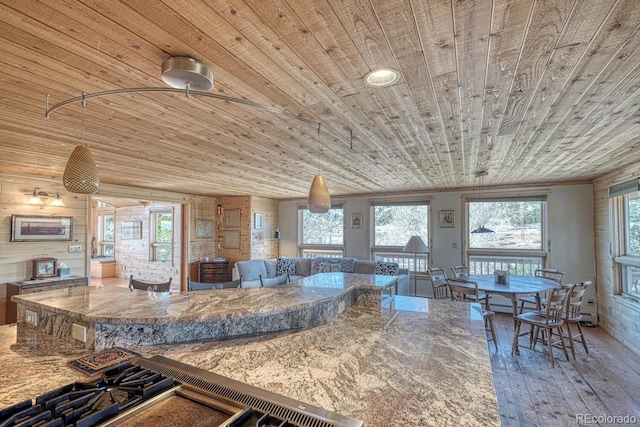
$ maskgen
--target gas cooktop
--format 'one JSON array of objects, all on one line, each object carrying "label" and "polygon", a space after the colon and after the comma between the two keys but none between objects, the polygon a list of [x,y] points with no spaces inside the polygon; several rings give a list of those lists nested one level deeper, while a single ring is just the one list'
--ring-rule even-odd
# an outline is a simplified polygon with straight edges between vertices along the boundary
[{"label": "gas cooktop", "polygon": [[0,410],[0,427],[24,426],[43,427],[136,426],[147,425],[170,426],[222,426],[226,427],[263,426],[359,427],[363,427],[363,422],[317,407],[160,356],[149,358],[136,357],[114,366],[89,381],[72,383],[4,409]]}]

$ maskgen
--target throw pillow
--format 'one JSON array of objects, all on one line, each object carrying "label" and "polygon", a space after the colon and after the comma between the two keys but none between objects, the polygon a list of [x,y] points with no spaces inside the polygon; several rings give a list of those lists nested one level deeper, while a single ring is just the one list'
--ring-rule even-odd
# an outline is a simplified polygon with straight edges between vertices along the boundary
[{"label": "throw pillow", "polygon": [[277,259],[276,272],[276,276],[280,276],[288,273],[292,275],[296,273],[295,267],[296,263],[296,259],[292,257],[281,257]]},{"label": "throw pillow", "polygon": [[378,261],[374,269],[374,274],[387,275],[393,275],[395,276],[399,274],[399,264],[394,262],[386,262]]},{"label": "throw pillow", "polygon": [[335,272],[339,272],[340,270],[340,265],[339,263],[323,262],[319,264],[319,273]]}]

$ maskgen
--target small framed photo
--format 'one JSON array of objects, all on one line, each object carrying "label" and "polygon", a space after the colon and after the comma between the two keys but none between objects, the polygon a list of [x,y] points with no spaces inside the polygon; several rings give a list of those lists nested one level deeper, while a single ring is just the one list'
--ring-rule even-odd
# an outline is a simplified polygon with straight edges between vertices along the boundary
[{"label": "small framed photo", "polygon": [[440,212],[439,223],[440,228],[454,228],[455,222],[455,211],[453,210],[441,210]]},{"label": "small framed photo", "polygon": [[351,214],[351,228],[354,229],[358,229],[362,228],[363,217],[363,213],[355,213]]},{"label": "small framed photo", "polygon": [[200,219],[196,219],[196,238],[210,238],[214,237],[214,233],[213,222],[212,220]]},{"label": "small framed photo", "polygon": [[228,209],[224,211],[224,228],[240,228],[240,209]]},{"label": "small framed photo", "polygon": [[264,215],[261,213],[255,213],[254,216],[254,228],[257,229],[263,229],[264,227]]},{"label": "small framed photo", "polygon": [[223,234],[223,247],[227,249],[240,249],[240,230],[226,230]]},{"label": "small framed photo", "polygon": [[122,240],[134,240],[142,238],[142,221],[124,221],[122,223],[121,232]]}]

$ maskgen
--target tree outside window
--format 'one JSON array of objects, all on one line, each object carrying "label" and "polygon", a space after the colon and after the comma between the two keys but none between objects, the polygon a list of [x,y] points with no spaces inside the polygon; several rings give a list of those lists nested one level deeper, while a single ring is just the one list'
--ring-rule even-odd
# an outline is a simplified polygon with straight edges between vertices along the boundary
[{"label": "tree outside window", "polygon": [[344,253],[344,216],[342,206],[333,206],[329,211],[323,214],[316,214],[312,213],[307,209],[300,209],[301,233],[301,241],[299,247],[302,257],[327,256],[341,257]]}]

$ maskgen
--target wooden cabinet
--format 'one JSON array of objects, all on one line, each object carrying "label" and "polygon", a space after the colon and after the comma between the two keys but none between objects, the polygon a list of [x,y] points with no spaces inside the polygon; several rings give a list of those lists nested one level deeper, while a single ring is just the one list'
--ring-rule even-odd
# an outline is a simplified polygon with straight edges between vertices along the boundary
[{"label": "wooden cabinet", "polygon": [[55,290],[79,286],[88,286],[88,277],[68,276],[70,277],[35,280],[28,280],[6,284],[6,323],[15,323],[17,320],[17,304],[11,301],[11,297],[15,295]]},{"label": "wooden cabinet", "polygon": [[199,261],[191,264],[190,275],[191,280],[207,283],[220,283],[230,281],[229,274],[230,274],[228,261]]}]

